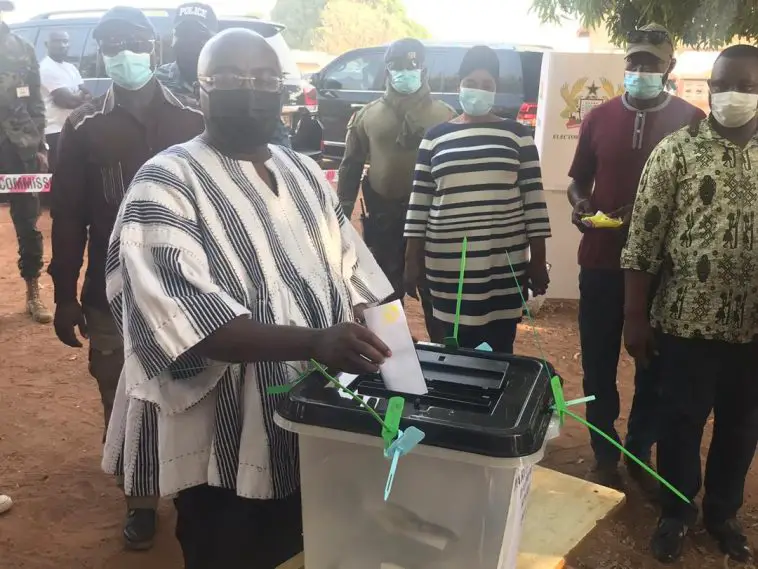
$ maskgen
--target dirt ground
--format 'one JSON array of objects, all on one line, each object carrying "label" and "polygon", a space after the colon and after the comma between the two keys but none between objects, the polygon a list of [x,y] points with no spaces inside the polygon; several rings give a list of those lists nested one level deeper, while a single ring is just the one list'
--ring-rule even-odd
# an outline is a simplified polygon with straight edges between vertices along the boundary
[{"label": "dirt ground", "polygon": [[[16,504],[12,511],[0,518],[0,569],[180,569],[180,554],[173,538],[172,510],[168,502],[161,507],[159,535],[151,552],[133,553],[122,551],[120,533],[124,505],[112,480],[100,472],[102,418],[99,397],[94,381],[88,376],[86,350],[65,347],[56,340],[52,327],[33,324],[23,314],[23,285],[17,275],[15,237],[6,207],[0,210],[0,217],[0,313],[0,491],[11,494]],[[655,522],[655,512],[632,487],[625,506],[610,519],[602,523],[568,559],[572,569],[646,569],[658,566],[649,556],[648,539]],[[535,322],[547,356],[565,378],[568,396],[580,397],[580,364],[575,303],[553,303],[548,304]],[[568,422],[561,436],[552,444],[544,465],[575,476],[585,476],[592,462],[587,435],[582,427]],[[724,568],[727,564],[706,536],[697,531],[688,544],[688,554],[678,567],[705,569]],[[750,473],[742,518],[754,543],[758,543],[758,475]],[[623,357],[619,371],[625,419],[632,392],[632,363]],[[538,355],[532,333],[525,324],[520,331],[517,350],[526,355]],[[423,337],[423,326],[417,305],[411,308],[415,333]],[[48,277],[43,278],[45,300],[52,304],[52,286]],[[46,216],[39,222],[47,237],[51,226]]]}]

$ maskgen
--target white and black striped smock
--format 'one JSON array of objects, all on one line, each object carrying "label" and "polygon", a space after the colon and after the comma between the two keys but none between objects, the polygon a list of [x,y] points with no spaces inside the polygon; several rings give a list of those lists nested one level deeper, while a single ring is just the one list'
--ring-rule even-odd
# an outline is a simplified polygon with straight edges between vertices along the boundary
[{"label": "white and black striped smock", "polygon": [[517,277],[524,276],[528,260],[529,238],[546,238],[550,236],[550,226],[542,185],[538,153],[532,137],[523,125],[509,119],[495,122],[458,124],[447,122],[430,129],[421,144],[415,173],[414,186],[405,226],[405,237],[425,239],[426,277],[432,296],[435,318],[451,324],[455,318],[462,243],[464,236],[468,236],[468,250],[460,319],[460,325],[478,326],[499,320],[521,318],[522,304],[517,285],[508,263],[508,253]]},{"label": "white and black striped smock", "polygon": [[245,498],[266,499],[286,497],[300,485],[296,436],[275,426],[272,418],[281,396],[266,395],[266,388],[293,380],[298,373],[281,363],[228,364],[206,360],[191,353],[191,348],[236,317],[248,316],[261,323],[322,328],[353,319],[353,305],[385,299],[393,289],[339,206],[339,200],[316,163],[287,149],[271,146],[272,157],[266,164],[276,182],[278,195],[262,182],[251,163],[226,158],[198,138],[157,155],[140,170],[125,197],[111,239],[107,268],[107,293],[114,315],[123,327],[125,360],[105,448],[103,466],[106,472],[124,475],[127,495],[170,495],[202,483],[232,489]]}]

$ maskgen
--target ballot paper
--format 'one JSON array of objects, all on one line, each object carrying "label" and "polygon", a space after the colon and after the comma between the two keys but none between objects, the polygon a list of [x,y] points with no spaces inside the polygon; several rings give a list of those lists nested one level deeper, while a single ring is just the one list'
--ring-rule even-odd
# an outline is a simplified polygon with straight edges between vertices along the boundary
[{"label": "ballot paper", "polygon": [[379,368],[386,387],[391,391],[415,395],[425,395],[428,391],[402,305],[398,299],[393,302],[366,309],[364,315],[367,327],[375,333],[390,349],[392,354]]}]

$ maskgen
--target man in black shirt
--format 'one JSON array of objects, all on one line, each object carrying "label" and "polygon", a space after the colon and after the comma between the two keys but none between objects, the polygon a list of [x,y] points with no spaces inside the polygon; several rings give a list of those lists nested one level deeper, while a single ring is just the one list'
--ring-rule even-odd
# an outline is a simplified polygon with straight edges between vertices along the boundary
[{"label": "man in black shirt", "polygon": [[[82,336],[89,338],[89,369],[99,386],[107,428],[123,361],[123,347],[119,322],[113,321],[106,298],[105,265],[108,242],[121,201],[138,169],[157,153],[175,144],[187,141],[203,130],[203,119],[200,113],[186,107],[154,78],[151,63],[155,42],[155,31],[141,10],[116,6],[105,14],[92,34],[98,42],[107,73],[113,79],[113,86],[106,94],[78,108],[66,119],[59,142],[58,160],[52,183],[52,238],[53,256],[48,270],[54,280],[56,309],[54,323],[57,336],[65,344],[74,347],[82,345],[75,332],[77,326]],[[151,547],[155,529],[155,509],[157,498],[127,498],[127,518],[123,536],[128,548],[145,549]],[[77,285],[86,246],[88,246],[88,265],[79,304]]]}]

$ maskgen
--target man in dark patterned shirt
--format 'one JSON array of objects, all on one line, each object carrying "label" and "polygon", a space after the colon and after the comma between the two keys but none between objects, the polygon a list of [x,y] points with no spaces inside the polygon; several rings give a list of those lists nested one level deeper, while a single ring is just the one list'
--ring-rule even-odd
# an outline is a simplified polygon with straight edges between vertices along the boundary
[{"label": "man in dark patterned shirt", "polygon": [[[184,105],[199,110],[198,92],[196,87],[198,58],[201,50],[207,42],[218,30],[218,20],[211,6],[201,3],[187,3],[179,6],[176,12],[172,47],[175,55],[175,61],[161,66],[156,70],[156,78],[176,96]],[[270,143],[282,146],[291,147],[288,128],[280,121]]]},{"label": "man in dark patterned shirt", "polygon": [[[751,551],[736,518],[743,501],[744,482],[758,443],[758,291],[758,250],[756,224],[758,217],[758,47],[738,44],[725,50],[716,61],[709,81],[711,116],[669,136],[652,153],[644,171],[633,211],[628,241],[621,257],[625,271],[625,339],[628,351],[639,362],[646,362],[655,350],[659,356],[662,415],[658,443],[658,467],[660,474],[693,502],[701,487],[700,447],[704,428],[710,414],[714,413],[713,435],[707,459],[703,513],[705,527],[718,541],[723,552],[742,563],[750,559]],[[661,496],[662,514],[650,548],[659,561],[672,562],[681,555],[685,536],[697,517],[697,509],[663,488]],[[661,283],[656,292],[652,311],[648,311],[648,297],[655,274],[660,274]]]}]

